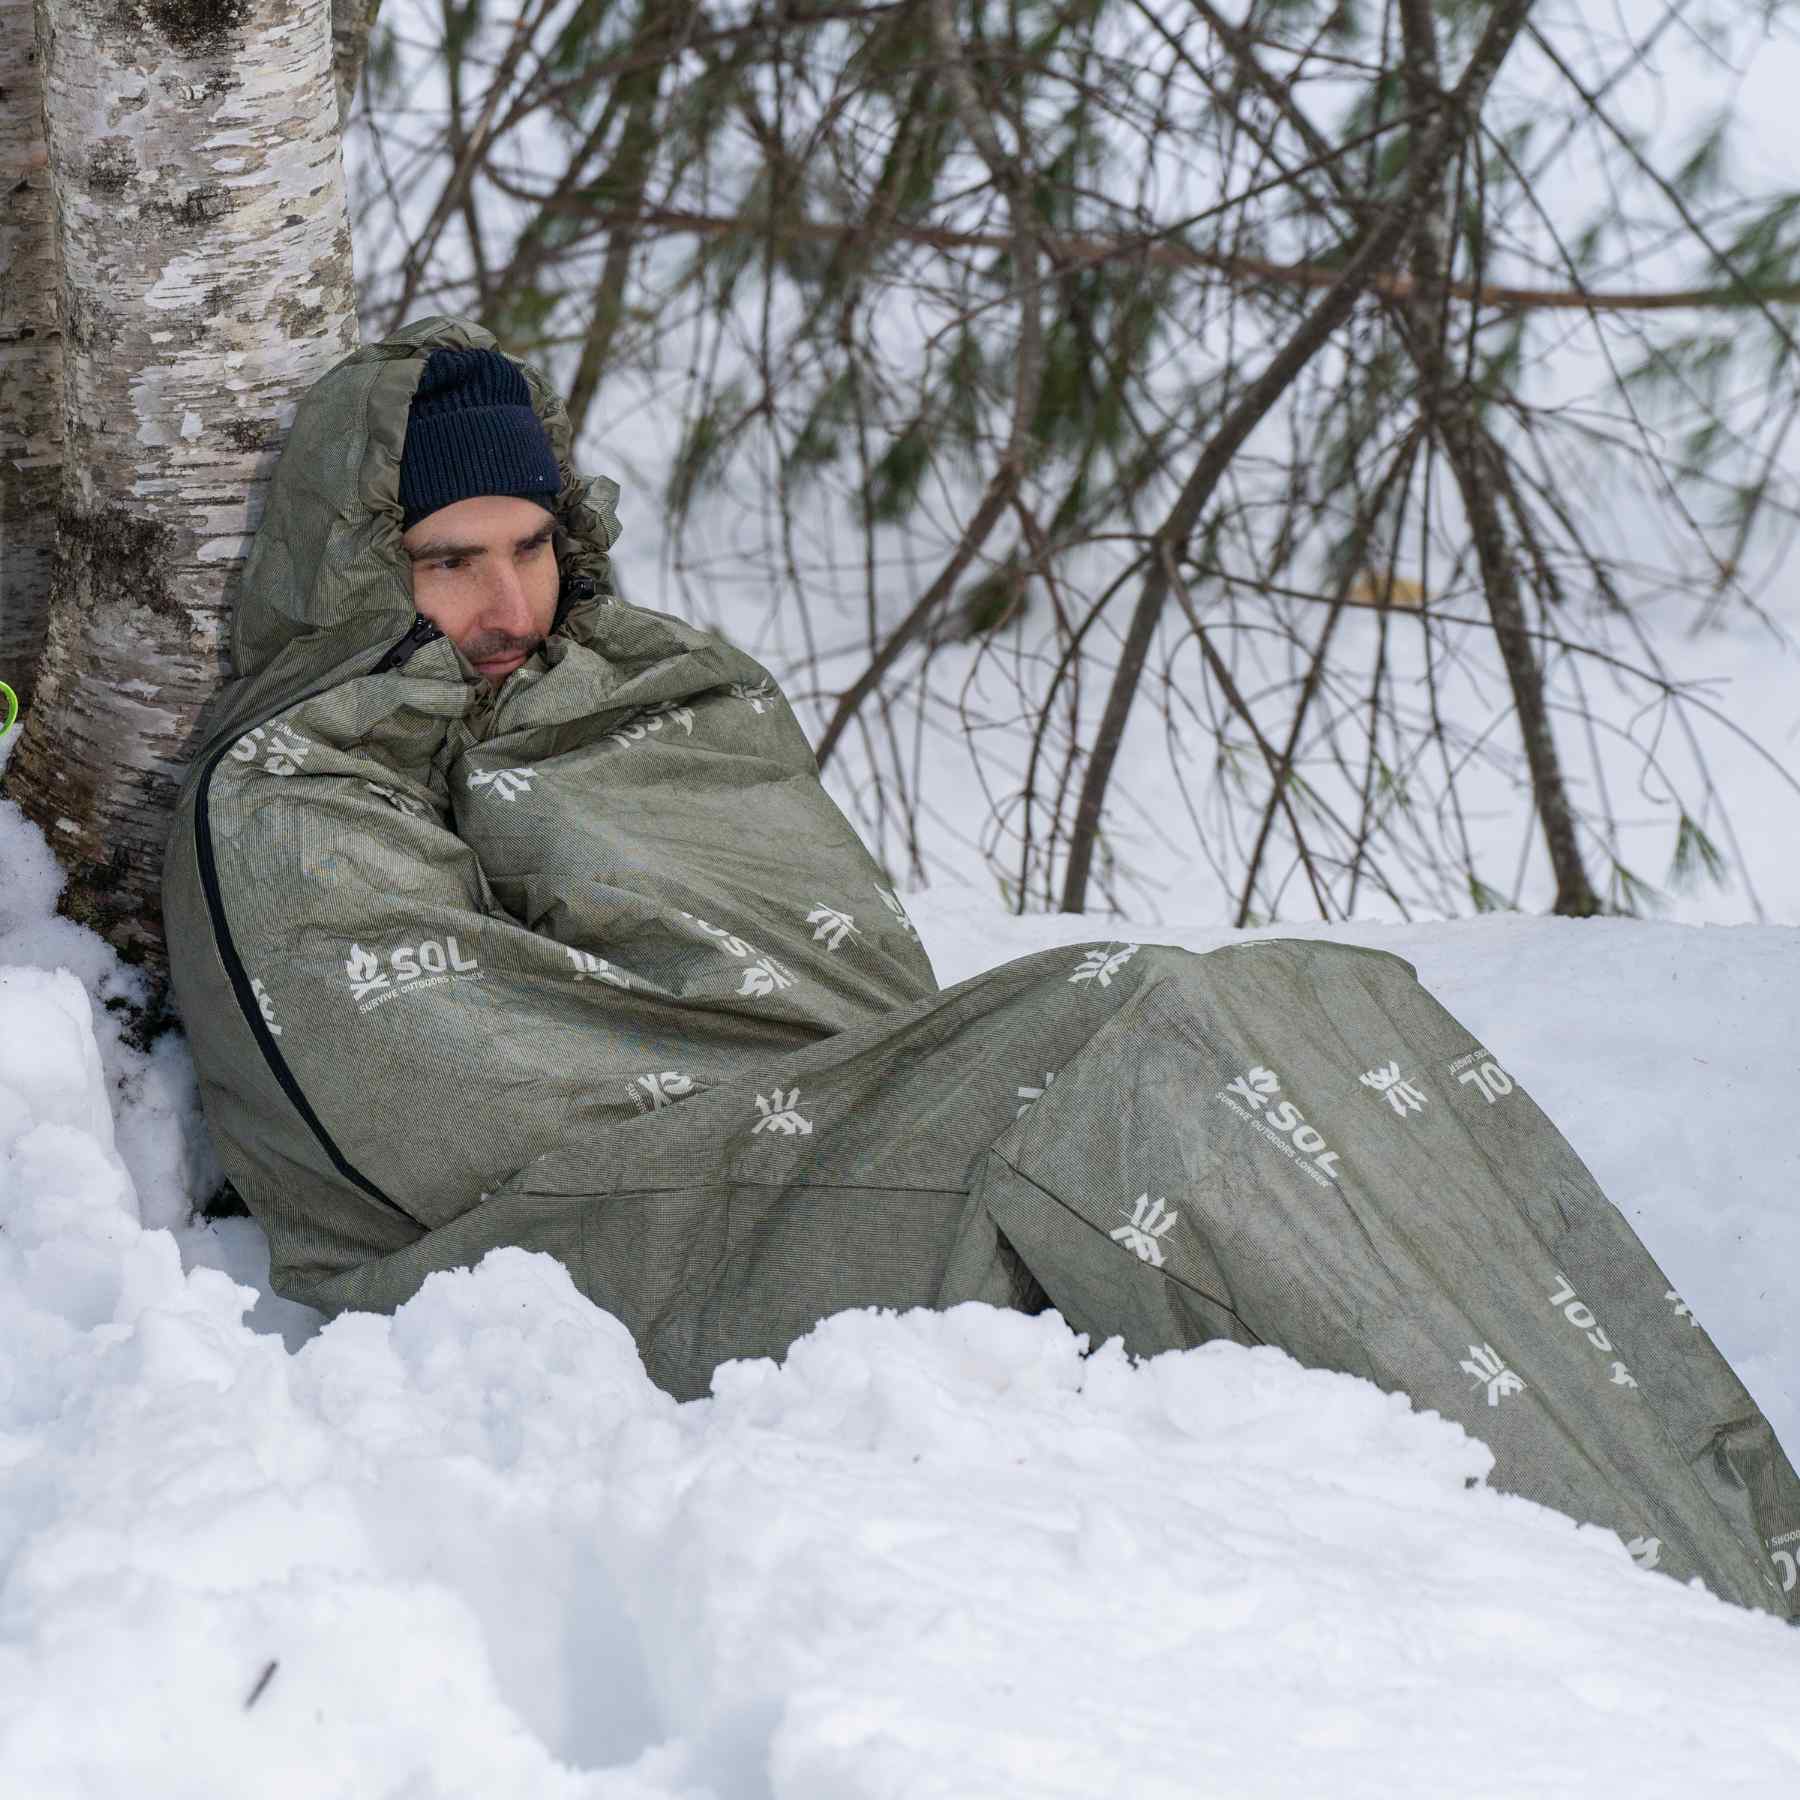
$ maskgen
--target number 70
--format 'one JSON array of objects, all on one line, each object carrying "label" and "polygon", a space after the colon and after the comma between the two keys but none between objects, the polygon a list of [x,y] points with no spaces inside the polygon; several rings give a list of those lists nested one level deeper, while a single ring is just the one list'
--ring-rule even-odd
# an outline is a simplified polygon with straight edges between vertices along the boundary
[{"label": "number 70", "polygon": [[1495,1104],[1500,1097],[1513,1091],[1514,1083],[1493,1061],[1486,1061],[1476,1066],[1461,1071],[1457,1077],[1460,1084],[1476,1084],[1488,1104]]}]

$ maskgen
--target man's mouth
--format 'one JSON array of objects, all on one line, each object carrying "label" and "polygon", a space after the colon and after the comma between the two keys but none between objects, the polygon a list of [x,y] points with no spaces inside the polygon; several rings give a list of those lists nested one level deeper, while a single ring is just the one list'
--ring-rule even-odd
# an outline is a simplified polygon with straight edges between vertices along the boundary
[{"label": "man's mouth", "polygon": [[489,658],[473,662],[473,666],[483,677],[493,679],[504,677],[519,669],[527,658],[525,652],[513,651]]}]

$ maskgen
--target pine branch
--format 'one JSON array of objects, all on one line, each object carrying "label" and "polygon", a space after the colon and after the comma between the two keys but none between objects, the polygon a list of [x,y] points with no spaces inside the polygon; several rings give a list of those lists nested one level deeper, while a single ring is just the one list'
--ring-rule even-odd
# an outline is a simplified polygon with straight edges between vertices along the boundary
[{"label": "pine branch", "polygon": [[[1633,291],[1449,281],[1442,290],[1449,298],[1498,312],[1569,311],[1615,313],[1736,310],[1800,304],[1800,281],[1762,286],[1750,284]],[[1047,256],[1060,268],[1071,271],[1124,259],[1160,269],[1210,269],[1244,285],[1268,284],[1312,290],[1330,289],[1343,268],[1309,262],[1286,262],[1168,242],[1166,232],[1115,234],[1043,234],[1040,241]],[[568,204],[590,222],[596,234],[626,230],[642,235],[754,236],[760,241],[834,243],[867,240],[866,223],[785,219],[773,224],[763,216],[707,213],[667,206],[632,210],[596,208],[575,199]],[[896,242],[940,250],[1009,251],[1011,236],[911,223],[890,216],[882,221],[882,236]],[[1416,279],[1408,270],[1378,272],[1364,290],[1381,299],[1406,300],[1416,293]],[[502,179],[495,184],[509,193],[525,193]]]}]

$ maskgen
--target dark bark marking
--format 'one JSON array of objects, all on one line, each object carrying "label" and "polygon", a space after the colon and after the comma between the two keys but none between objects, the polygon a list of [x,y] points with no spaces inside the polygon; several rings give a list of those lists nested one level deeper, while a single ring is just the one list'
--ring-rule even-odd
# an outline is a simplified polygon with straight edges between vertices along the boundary
[{"label": "dark bark marking", "polygon": [[278,451],[284,435],[276,421],[244,418],[234,418],[220,425],[220,434],[231,447],[246,454]]},{"label": "dark bark marking", "polygon": [[173,226],[189,229],[199,229],[224,216],[232,210],[233,202],[230,191],[221,183],[206,183],[189,191],[176,201],[153,197],[145,201],[143,208],[144,214],[163,219]]},{"label": "dark bark marking", "polygon": [[157,614],[173,618],[187,617],[174,599],[166,572],[173,549],[173,533],[163,524],[119,506],[105,506],[88,515],[66,508],[59,513],[52,590],[82,595],[91,606],[97,596],[127,595]]},{"label": "dark bark marking", "polygon": [[[126,849],[122,844],[103,862],[91,863],[82,873],[83,879],[71,879],[58,903],[56,912],[112,941],[122,961],[135,967],[145,962],[145,950],[134,934],[120,928],[133,926],[138,903],[130,884],[131,866]],[[77,789],[72,803],[64,796],[73,816],[93,816],[94,795],[90,784],[85,790]],[[131,895],[121,903],[118,895]],[[82,808],[78,815],[72,809]]]},{"label": "dark bark marking", "polygon": [[142,11],[162,38],[174,49],[190,56],[211,56],[226,51],[231,36],[244,30],[253,14],[252,0],[147,0]]},{"label": "dark bark marking", "polygon": [[320,303],[303,303],[287,299],[280,305],[279,314],[282,328],[291,339],[310,340],[323,334],[329,329],[334,310]]},{"label": "dark bark marking", "polygon": [[99,194],[115,194],[123,192],[138,174],[138,165],[134,149],[129,141],[121,138],[103,140],[95,149],[89,161],[86,180],[90,191]]}]

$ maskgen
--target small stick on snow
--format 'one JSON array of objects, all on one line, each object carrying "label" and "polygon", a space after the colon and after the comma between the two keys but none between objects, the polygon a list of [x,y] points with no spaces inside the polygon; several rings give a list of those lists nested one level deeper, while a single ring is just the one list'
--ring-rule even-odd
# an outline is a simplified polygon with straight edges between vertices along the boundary
[{"label": "small stick on snow", "polygon": [[278,1659],[271,1659],[262,1670],[244,1703],[244,1710],[248,1711],[254,1706],[269,1684],[278,1667]]}]

